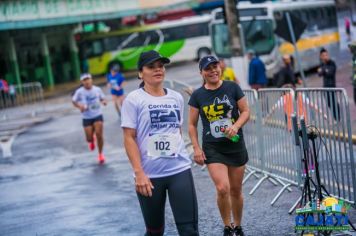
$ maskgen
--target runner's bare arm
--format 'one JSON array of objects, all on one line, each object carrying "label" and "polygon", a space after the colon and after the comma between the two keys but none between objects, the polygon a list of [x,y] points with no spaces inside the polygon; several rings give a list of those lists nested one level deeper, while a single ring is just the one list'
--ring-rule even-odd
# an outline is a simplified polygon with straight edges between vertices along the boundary
[{"label": "runner's bare arm", "polygon": [[125,81],[123,81],[119,87],[121,88],[119,89],[121,89],[126,86],[127,82]]},{"label": "runner's bare arm", "polygon": [[237,101],[237,106],[240,113],[238,120],[233,124],[233,127],[238,130],[237,131],[247,123],[250,117],[250,112],[246,97],[244,97]]},{"label": "runner's bare arm", "polygon": [[106,106],[107,104],[107,100],[106,99],[102,99],[100,100],[102,104]]},{"label": "runner's bare arm", "polygon": [[240,85],[240,82],[236,76],[234,76],[234,81],[238,84]]},{"label": "runner's bare arm", "polygon": [[136,142],[136,130],[131,128],[123,128],[124,134],[124,145],[129,159],[135,175],[136,187],[136,191],[141,194],[145,196],[152,196],[152,192],[153,186],[150,180],[146,175],[143,170],[141,163],[140,153],[139,148]]},{"label": "runner's bare arm", "polygon": [[106,97],[102,90],[100,90],[100,96],[99,94],[100,98],[100,102],[104,105],[105,105],[106,107],[107,103]]},{"label": "runner's bare arm", "polygon": [[87,109],[86,108],[84,105],[74,101],[72,101],[72,104],[82,112]]},{"label": "runner's bare arm", "polygon": [[202,165],[204,164],[204,160],[206,160],[205,154],[204,153],[201,149],[199,145],[198,136],[197,127],[199,116],[199,111],[197,108],[190,106],[189,115],[189,133],[192,144],[194,151],[194,160],[197,164]]}]

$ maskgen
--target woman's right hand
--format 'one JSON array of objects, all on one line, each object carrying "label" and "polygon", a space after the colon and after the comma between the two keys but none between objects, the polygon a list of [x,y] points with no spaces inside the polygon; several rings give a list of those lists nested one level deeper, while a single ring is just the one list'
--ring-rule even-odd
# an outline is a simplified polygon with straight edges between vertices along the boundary
[{"label": "woman's right hand", "polygon": [[151,197],[152,195],[152,189],[154,189],[154,188],[150,180],[143,171],[136,174],[135,182],[136,181],[135,185],[136,187],[136,191],[142,195],[147,197]]},{"label": "woman's right hand", "polygon": [[82,112],[84,112],[87,108],[87,106],[86,105],[80,104],[79,106],[79,110]]},{"label": "woman's right hand", "polygon": [[204,165],[204,161],[206,160],[205,154],[204,153],[200,147],[196,148],[194,148],[194,161],[198,164],[200,165]]}]

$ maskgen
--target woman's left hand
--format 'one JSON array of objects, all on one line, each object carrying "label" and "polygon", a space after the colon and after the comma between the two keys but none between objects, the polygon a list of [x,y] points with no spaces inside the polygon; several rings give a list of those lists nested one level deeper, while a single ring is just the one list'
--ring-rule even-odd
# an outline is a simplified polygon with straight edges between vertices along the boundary
[{"label": "woman's left hand", "polygon": [[233,137],[234,136],[237,134],[239,129],[238,128],[234,126],[231,126],[225,129],[225,135],[229,138]]}]

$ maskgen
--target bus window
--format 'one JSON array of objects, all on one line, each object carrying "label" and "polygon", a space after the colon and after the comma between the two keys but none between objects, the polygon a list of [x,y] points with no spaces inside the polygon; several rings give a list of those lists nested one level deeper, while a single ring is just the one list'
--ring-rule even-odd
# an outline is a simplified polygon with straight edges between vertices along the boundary
[{"label": "bus window", "polygon": [[332,27],[337,27],[337,22],[336,9],[332,7],[331,10],[331,21],[332,19],[331,24]]},{"label": "bus window", "polygon": [[203,23],[188,25],[185,27],[185,30],[186,38],[197,37],[207,35],[209,35],[208,28],[208,23],[206,22]]},{"label": "bus window", "polygon": [[177,27],[171,28],[162,29],[162,30],[164,37],[164,41],[167,42],[177,40],[183,38],[184,28],[181,26]]},{"label": "bus window", "polygon": [[144,42],[142,39],[142,33],[133,33],[129,35],[128,35],[121,45],[121,49],[130,48],[139,47],[137,46],[142,46],[143,43],[147,43],[146,44],[149,42]]},{"label": "bus window", "polygon": [[103,51],[103,46],[101,40],[95,40],[97,41],[93,41],[92,44],[92,55],[97,56],[102,54],[104,50]]},{"label": "bus window", "polygon": [[206,22],[202,23],[188,25],[184,25],[171,28],[163,29],[164,37],[165,41],[172,41],[176,40],[192,38],[195,37],[208,36],[208,24],[209,23]]},{"label": "bus window", "polygon": [[253,49],[257,54],[261,55],[270,53],[273,49],[275,45],[274,34],[273,29],[273,25],[271,20],[253,20],[251,21],[242,21],[241,23],[243,28],[245,43],[245,47],[248,49]]},{"label": "bus window", "polygon": [[80,45],[81,57],[85,58],[97,56],[101,55],[103,52],[104,51],[103,48],[102,42],[99,40],[95,40],[97,41],[91,41],[83,43]]},{"label": "bus window", "polygon": [[315,31],[313,30],[318,30],[318,11],[315,9],[311,9],[309,10],[308,10],[311,17],[310,18],[309,30]]},{"label": "bus window", "polygon": [[325,28],[325,22],[323,18],[323,8],[317,8],[316,10],[315,8],[316,14],[317,12],[316,18],[318,29],[320,30]]},{"label": "bus window", "polygon": [[307,29],[308,31],[311,27],[311,17],[309,11],[305,10],[303,12],[304,20],[307,24]]},{"label": "bus window", "polygon": [[321,8],[320,11],[320,24],[319,22],[320,26],[320,29],[324,29],[328,27],[327,9],[325,8]]},{"label": "bus window", "polygon": [[320,16],[322,20],[324,20],[326,15],[325,11],[327,10],[325,8],[321,8],[320,11]]},{"label": "bus window", "polygon": [[112,51],[117,50],[120,45],[121,44],[123,39],[122,40],[122,36],[116,36],[114,37],[104,38],[104,43],[106,52],[107,51]]},{"label": "bus window", "polygon": [[278,20],[283,18],[283,12],[279,11],[275,11],[277,12],[274,12],[274,17],[277,21]]},{"label": "bus window", "polygon": [[213,34],[212,41],[214,50],[217,56],[222,57],[230,57],[231,55],[231,50],[229,40],[228,27],[226,24],[220,23],[221,24],[216,24],[212,25],[212,36]]},{"label": "bus window", "polygon": [[293,14],[296,18],[301,19],[302,19],[301,12],[299,10],[295,10],[290,13]]},{"label": "bus window", "polygon": [[148,31],[143,33],[142,36],[144,40],[144,42],[149,43],[147,44],[152,44],[157,45],[160,41],[161,36],[162,38],[162,34],[161,30],[151,30],[153,31]]}]

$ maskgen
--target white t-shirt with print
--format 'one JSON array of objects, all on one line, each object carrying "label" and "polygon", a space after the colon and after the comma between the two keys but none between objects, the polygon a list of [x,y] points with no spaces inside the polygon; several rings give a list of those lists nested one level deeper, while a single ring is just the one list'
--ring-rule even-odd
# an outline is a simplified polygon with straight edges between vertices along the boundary
[{"label": "white t-shirt with print", "polygon": [[73,101],[81,104],[85,106],[87,108],[86,109],[82,114],[83,119],[92,119],[101,115],[102,114],[100,101],[105,98],[105,96],[103,92],[100,88],[96,86],[91,86],[93,87],[89,90],[83,87],[78,88],[75,92],[72,98]]},{"label": "white t-shirt with print", "polygon": [[173,90],[167,89],[167,94],[159,97],[152,96],[140,88],[128,94],[122,106],[122,127],[136,129],[137,141],[141,156],[141,165],[146,175],[150,178],[156,178],[170,176],[181,172],[190,168],[191,161],[187,152],[185,146],[181,133],[181,128],[183,121],[183,110],[184,102],[182,96]]}]

